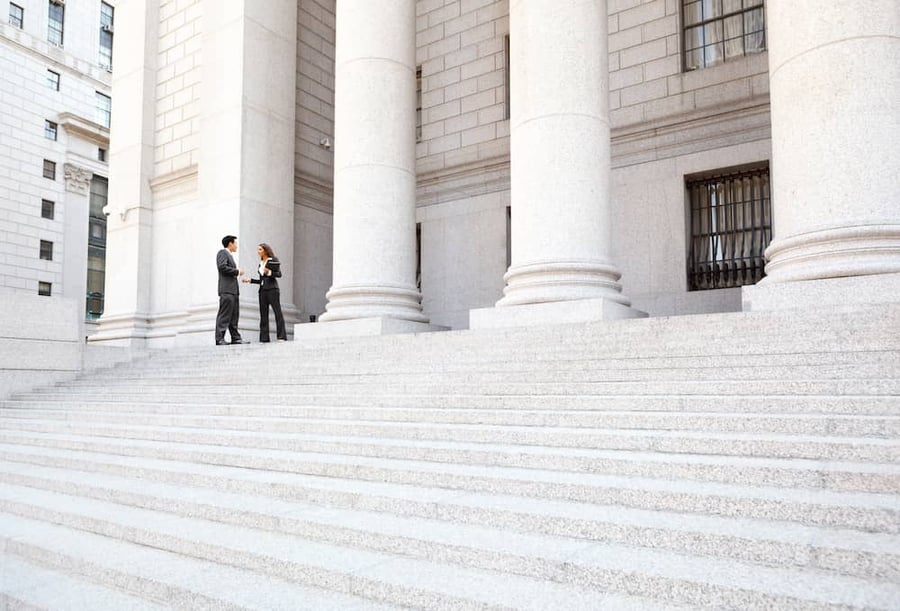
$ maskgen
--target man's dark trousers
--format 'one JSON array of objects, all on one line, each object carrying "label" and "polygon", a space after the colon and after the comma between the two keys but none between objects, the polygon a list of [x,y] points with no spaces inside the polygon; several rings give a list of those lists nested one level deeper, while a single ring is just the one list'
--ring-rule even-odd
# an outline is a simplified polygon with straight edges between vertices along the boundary
[{"label": "man's dark trousers", "polygon": [[219,308],[216,320],[215,336],[216,344],[224,343],[225,329],[229,330],[232,343],[242,341],[238,330],[239,312],[239,291],[237,279],[239,271],[230,252],[225,247],[217,253],[217,266],[219,274],[218,284]]},{"label": "man's dark trousers", "polygon": [[229,331],[232,342],[242,340],[237,327],[239,319],[239,295],[227,293],[219,295],[219,308],[216,320],[216,325],[215,338],[217,344],[224,342],[226,328]]}]

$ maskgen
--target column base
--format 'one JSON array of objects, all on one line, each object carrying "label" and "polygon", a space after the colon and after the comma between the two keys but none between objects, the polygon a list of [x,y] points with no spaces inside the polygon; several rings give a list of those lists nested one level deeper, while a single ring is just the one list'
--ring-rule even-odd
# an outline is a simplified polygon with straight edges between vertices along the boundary
[{"label": "column base", "polygon": [[590,299],[486,308],[469,310],[469,329],[537,326],[559,324],[594,322],[604,320],[616,320],[648,317],[646,313],[609,299]]},{"label": "column base", "polygon": [[294,341],[314,340],[331,338],[373,336],[444,331],[449,330],[447,327],[388,317],[369,317],[363,318],[311,323],[301,323],[293,326]]},{"label": "column base", "polygon": [[821,307],[852,305],[869,305],[883,303],[900,303],[900,273],[881,274],[789,282],[778,282],[764,283],[742,288],[742,311],[780,310],[801,308],[805,309]]}]

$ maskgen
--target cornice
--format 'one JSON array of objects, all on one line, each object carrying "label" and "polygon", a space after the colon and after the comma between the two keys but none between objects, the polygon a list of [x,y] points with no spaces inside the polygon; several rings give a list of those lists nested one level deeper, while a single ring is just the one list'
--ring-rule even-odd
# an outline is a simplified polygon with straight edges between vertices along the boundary
[{"label": "cornice", "polygon": [[99,124],[69,112],[63,112],[58,115],[58,124],[64,128],[69,133],[78,135],[104,148],[109,148],[109,129]]}]

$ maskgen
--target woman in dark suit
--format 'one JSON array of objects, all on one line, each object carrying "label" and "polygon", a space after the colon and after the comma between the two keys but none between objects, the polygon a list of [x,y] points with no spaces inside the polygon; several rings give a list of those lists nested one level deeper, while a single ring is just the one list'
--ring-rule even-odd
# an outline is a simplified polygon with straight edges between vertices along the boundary
[{"label": "woman in dark suit", "polygon": [[282,274],[280,267],[280,262],[269,245],[265,243],[260,243],[257,250],[260,260],[258,271],[258,278],[246,279],[242,281],[260,285],[259,292],[260,322],[260,342],[266,343],[270,341],[269,330],[269,306],[274,311],[276,324],[276,333],[278,341],[286,341],[286,329],[280,302],[280,291],[277,280]]}]

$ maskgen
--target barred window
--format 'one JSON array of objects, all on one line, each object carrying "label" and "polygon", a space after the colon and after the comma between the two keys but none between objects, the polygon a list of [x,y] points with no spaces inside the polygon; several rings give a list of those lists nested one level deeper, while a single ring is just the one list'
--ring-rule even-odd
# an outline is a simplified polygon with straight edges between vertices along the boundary
[{"label": "barred window", "polygon": [[422,142],[422,128],[423,124],[422,109],[422,95],[423,91],[422,86],[422,66],[418,66],[416,69],[416,142]]},{"label": "barred window", "polygon": [[735,171],[723,170],[710,174],[685,179],[690,209],[690,240],[688,260],[688,291],[736,287],[754,284],[764,277],[764,251],[771,241],[772,229],[768,163],[757,167]]},{"label": "barred window", "polygon": [[64,16],[65,8],[63,4],[57,0],[49,0],[48,21],[48,42],[57,46],[63,46],[64,32]]},{"label": "barred window", "polygon": [[765,16],[763,0],[682,0],[683,26],[684,69],[688,71],[711,66],[739,57],[766,50],[765,25]]},{"label": "barred window", "polygon": [[52,200],[42,199],[42,205],[41,214],[42,218],[49,219],[53,219],[55,215],[55,204]]}]

